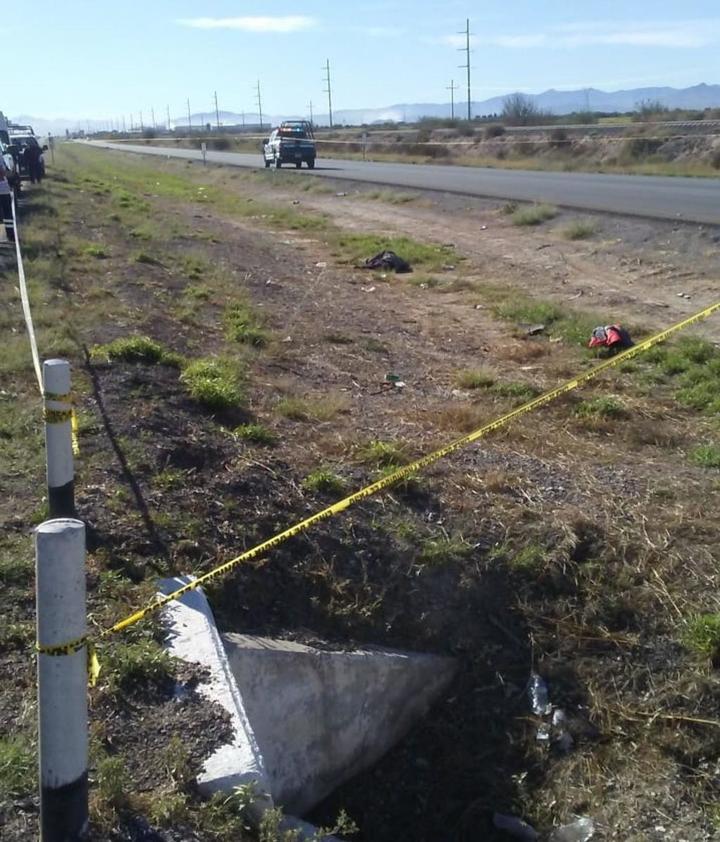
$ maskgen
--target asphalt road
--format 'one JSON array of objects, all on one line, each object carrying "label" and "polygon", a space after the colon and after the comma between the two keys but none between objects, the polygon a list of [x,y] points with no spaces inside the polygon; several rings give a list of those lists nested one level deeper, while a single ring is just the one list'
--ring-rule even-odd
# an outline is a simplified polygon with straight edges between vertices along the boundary
[{"label": "asphalt road", "polygon": [[[315,170],[284,168],[302,177],[328,177],[400,187],[522,201],[540,201],[573,208],[663,219],[682,220],[699,223],[720,224],[720,179],[617,175],[609,174],[550,172],[451,166],[367,162],[352,160],[318,158]],[[90,141],[93,145],[122,151],[200,161],[203,155],[195,150]],[[207,151],[208,163],[257,168],[262,164],[261,153],[253,154]]]}]

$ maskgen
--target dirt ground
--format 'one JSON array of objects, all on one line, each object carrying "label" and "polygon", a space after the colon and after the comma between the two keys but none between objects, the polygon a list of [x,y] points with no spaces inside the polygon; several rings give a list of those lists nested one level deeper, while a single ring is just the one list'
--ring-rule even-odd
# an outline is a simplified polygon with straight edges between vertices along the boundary
[{"label": "dirt ground", "polygon": [[[41,316],[41,347],[69,355],[74,363],[81,414],[78,509],[91,531],[90,601],[101,627],[136,606],[158,575],[208,569],[373,478],[388,464],[421,454],[593,364],[585,351],[547,326],[535,337],[515,305],[524,300],[551,305],[574,319],[620,320],[647,334],[715,301],[720,273],[720,231],[709,228],[565,213],[535,228],[514,226],[500,203],[302,182],[289,173],[260,174],[160,163],[70,147],[59,159],[69,180],[49,183],[46,214],[28,200],[29,270],[35,270],[35,307],[60,300],[73,333],[57,338]],[[222,629],[340,644],[367,643],[454,655],[459,678],[429,716],[375,767],[341,788],[309,818],[330,825],[342,808],[358,823],[361,842],[500,840],[510,838],[493,827],[494,812],[521,816],[544,833],[580,814],[594,818],[597,840],[696,842],[720,838],[717,798],[720,750],[717,665],[688,646],[685,629],[694,616],[717,612],[717,472],[690,459],[696,447],[717,440],[717,417],[679,403],[671,368],[651,359],[603,377],[597,384],[541,410],[383,496],[372,498],[215,584],[208,591]],[[139,686],[93,690],[93,726],[106,755],[122,758],[131,791],[184,800],[159,816],[142,801],[117,803],[104,792],[97,769],[90,770],[101,816],[116,816],[107,838],[236,839],[213,826],[185,776],[168,775],[160,738],[183,737],[188,720],[202,737],[187,746],[190,771],[226,736],[220,716],[188,695],[179,713],[170,682],[142,675]],[[246,398],[235,408],[210,412],[188,396],[176,365],[105,361],[91,348],[127,335],[147,335],[189,360],[221,353],[243,364]],[[8,459],[2,513],[10,552],[17,553],[42,515],[38,483],[28,492],[28,476],[41,476],[42,453],[28,471],[15,447],[37,441],[30,369],[21,361],[3,368],[4,388],[29,416],[22,430],[2,420]],[[3,727],[33,739],[32,664],[25,651],[32,614],[32,570],[11,574],[3,572],[21,634],[3,640],[0,670],[16,687],[0,694]],[[448,247],[436,263],[406,276],[358,270],[342,236],[379,233]],[[572,749],[536,739],[543,721],[530,710],[527,690],[532,670],[546,678],[552,703],[566,713]],[[37,806],[26,783],[3,799],[2,838],[22,840],[35,826]],[[259,348],[232,343],[223,320],[238,295],[249,300],[268,337]],[[1,324],[12,350],[22,338],[22,322],[8,284],[5,298],[16,308]],[[274,447],[248,441],[231,431],[248,422],[262,424],[274,437]],[[563,233],[579,217],[593,225],[588,239],[572,243]],[[715,343],[720,337],[717,318],[691,331]],[[488,387],[470,388],[459,372],[485,372]],[[319,468],[333,476],[333,487],[307,483]],[[614,410],[597,414],[587,406],[610,396]],[[137,633],[140,646],[162,633],[155,628]],[[286,209],[291,216],[273,220],[268,207]],[[240,201],[256,203],[257,212],[238,212]],[[392,459],[372,445],[392,442]],[[40,261],[52,259],[45,286]]]}]

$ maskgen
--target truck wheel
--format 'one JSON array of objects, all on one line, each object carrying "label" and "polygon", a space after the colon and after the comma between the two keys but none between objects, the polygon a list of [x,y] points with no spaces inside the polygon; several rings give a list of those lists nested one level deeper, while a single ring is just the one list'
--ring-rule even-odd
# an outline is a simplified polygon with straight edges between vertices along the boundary
[{"label": "truck wheel", "polygon": [[295,167],[296,165],[296,169],[300,169],[302,165],[302,161],[298,161],[300,162],[296,162]]},{"label": "truck wheel", "polygon": [[314,169],[315,165],[315,160],[314,158],[307,160],[307,164],[308,168],[313,169]]}]

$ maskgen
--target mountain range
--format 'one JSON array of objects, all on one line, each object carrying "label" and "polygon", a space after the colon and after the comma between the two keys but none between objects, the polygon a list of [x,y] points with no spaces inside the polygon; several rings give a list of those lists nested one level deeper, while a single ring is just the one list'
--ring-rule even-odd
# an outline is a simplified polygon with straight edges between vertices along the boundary
[{"label": "mountain range", "polygon": [[[592,88],[569,91],[548,90],[538,94],[526,94],[540,109],[555,114],[566,114],[574,111],[625,112],[634,110],[643,101],[656,101],[669,108],[698,109],[720,106],[720,84],[702,84],[682,89],[667,87],[650,87],[608,92]],[[402,103],[380,108],[340,109],[333,113],[334,124],[367,125],[389,121],[400,122],[415,122],[423,117],[451,117],[451,103]],[[65,130],[89,129],[95,131],[109,128],[108,121],[65,118],[47,119],[25,115],[13,117],[14,122],[33,125],[37,134],[64,134]],[[483,116],[501,113],[506,95],[472,102],[472,116]],[[220,111],[221,125],[258,125],[258,114]],[[192,114],[192,125],[197,126],[209,124],[215,125],[217,114],[213,111]],[[307,118],[307,114],[264,114],[264,124],[276,125],[283,119]],[[466,113],[467,103],[459,100],[455,104],[455,115],[462,118]],[[328,114],[314,114],[316,125],[328,125]],[[170,119],[173,126],[187,126],[187,116]]]}]

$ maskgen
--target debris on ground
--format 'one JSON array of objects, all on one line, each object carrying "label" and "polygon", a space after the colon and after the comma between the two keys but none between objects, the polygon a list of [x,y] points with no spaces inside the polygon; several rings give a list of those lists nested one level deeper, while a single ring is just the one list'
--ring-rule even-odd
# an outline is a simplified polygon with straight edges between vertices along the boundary
[{"label": "debris on ground", "polygon": [[528,842],[534,842],[539,839],[539,834],[533,827],[519,818],[512,816],[501,814],[496,812],[493,816],[493,824],[496,829],[501,830],[518,839]]},{"label": "debris on ground", "polygon": [[567,729],[567,717],[564,710],[557,708],[553,711],[552,720],[553,741],[555,746],[561,751],[565,753],[569,752],[573,748],[574,742],[573,737]]},{"label": "debris on ground", "polygon": [[548,715],[552,709],[549,699],[549,693],[547,685],[544,679],[538,673],[532,673],[529,686],[529,695],[533,712],[537,715]]},{"label": "debris on ground", "polygon": [[526,332],[527,336],[533,336],[538,335],[544,332],[546,327],[544,324],[536,324],[538,325],[533,325],[528,328]]},{"label": "debris on ground", "polygon": [[614,353],[618,352],[619,350],[632,347],[634,344],[627,330],[618,324],[603,326],[598,326],[593,331],[588,346],[590,348],[602,347],[607,348]]},{"label": "debris on ground", "polygon": [[595,826],[593,820],[587,817],[582,817],[569,824],[555,829],[549,837],[548,842],[589,842],[595,833]]},{"label": "debris on ground", "polygon": [[413,272],[410,264],[394,252],[390,250],[380,252],[372,257],[365,260],[362,268],[373,269],[389,269],[399,273],[404,273]]}]

